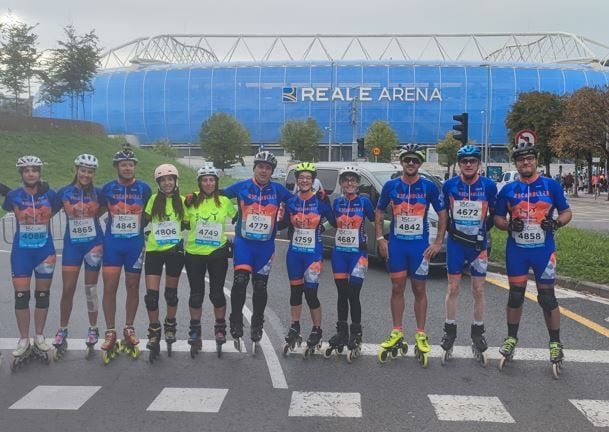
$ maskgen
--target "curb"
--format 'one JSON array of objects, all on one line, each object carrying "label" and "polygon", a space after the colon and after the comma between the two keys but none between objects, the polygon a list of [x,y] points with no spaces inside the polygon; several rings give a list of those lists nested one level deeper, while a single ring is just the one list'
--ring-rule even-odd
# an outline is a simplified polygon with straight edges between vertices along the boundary
[{"label": "curb", "polygon": [[[576,291],[595,295],[604,298],[609,299],[609,286],[595,283],[593,282],[581,281],[570,277],[560,276],[556,276],[556,285],[560,287]],[[492,262],[488,262],[488,270],[505,275],[506,273],[505,266]],[[534,280],[534,275],[530,270],[529,275],[529,280]]]}]

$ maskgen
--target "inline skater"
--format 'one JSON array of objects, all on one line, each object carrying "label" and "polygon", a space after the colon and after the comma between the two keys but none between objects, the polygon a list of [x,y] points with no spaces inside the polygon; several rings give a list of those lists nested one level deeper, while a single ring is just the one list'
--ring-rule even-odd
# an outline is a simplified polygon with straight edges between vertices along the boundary
[{"label": "inline skater", "polygon": [[252,353],[255,354],[259,342],[263,334],[264,311],[267,303],[267,283],[274,255],[277,215],[280,203],[284,203],[293,195],[282,185],[271,181],[271,177],[277,165],[277,161],[274,155],[266,150],[256,154],[254,158],[253,178],[235,183],[224,189],[225,197],[238,199],[238,219],[235,232],[234,279],[231,295],[230,329],[236,348],[240,350],[243,331],[243,319],[242,310],[245,302],[246,290],[251,274],[253,289],[253,310],[251,324]]},{"label": "inline skater", "polygon": [[[508,303],[506,308],[508,335],[499,351],[502,355],[500,362],[500,370],[513,357],[518,338],[518,332],[525,295],[529,268],[533,267],[538,293],[537,300],[544,313],[544,318],[549,334],[550,359],[554,376],[558,378],[564,356],[563,347],[560,341],[560,312],[554,290],[556,261],[554,231],[570,222],[573,215],[559,183],[552,179],[537,174],[537,159],[538,153],[536,147],[531,142],[520,142],[512,148],[512,158],[520,175],[519,179],[504,186],[498,195],[496,207],[495,225],[498,229],[507,230],[509,234],[506,246],[506,268],[510,285]],[[558,213],[557,219],[553,218],[555,208]]]},{"label": "inline skater", "polygon": [[165,287],[164,296],[167,306],[166,317],[163,325],[168,356],[172,355],[172,345],[176,340],[176,317],[178,301],[178,285],[181,272],[184,266],[184,258],[182,232],[182,223],[184,219],[184,198],[180,196],[179,185],[179,174],[177,168],[170,164],[162,164],[155,169],[154,176],[159,191],[149,199],[145,208],[145,216],[147,221],[151,223],[152,228],[146,239],[145,248],[145,272],[146,294],[144,299],[149,318],[148,339],[149,360],[151,364],[159,356],[160,350],[161,328],[158,311],[162,271],[165,266]]},{"label": "inline skater", "polygon": [[98,311],[98,304],[97,285],[103,252],[103,233],[99,220],[99,215],[105,212],[105,203],[102,196],[101,189],[94,186],[93,182],[98,166],[98,159],[90,154],[80,154],[75,160],[76,173],[71,184],[59,189],[56,199],[55,209],[63,208],[66,214],[67,222],[64,238],[64,246],[62,256],[62,268],[63,290],[60,305],[60,325],[53,344],[55,348],[54,357],[57,361],[67,349],[68,325],[73,305],[73,299],[81,267],[84,263],[85,270],[84,285],[89,323],[86,339],[86,358],[91,355],[99,337],[99,333],[97,325]]},{"label": "inline skater", "polygon": [[303,354],[305,358],[314,353],[315,349],[320,349],[322,333],[321,324],[321,307],[318,297],[319,278],[323,265],[323,246],[321,241],[322,223],[324,217],[333,225],[335,224],[333,213],[327,200],[322,200],[315,192],[312,187],[316,178],[316,168],[314,164],[309,162],[301,162],[295,168],[295,173],[298,191],[285,205],[284,221],[279,228],[289,227],[288,235],[290,242],[286,256],[286,261],[290,285],[290,300],[292,324],[285,338],[283,349],[284,356],[289,351],[294,351],[296,344],[300,345],[302,338],[300,334],[300,320],[302,309],[302,296],[304,295],[309,308],[313,326]]},{"label": "inline skater", "polygon": [[[329,340],[329,346],[324,354],[327,359],[334,349],[340,353],[347,344],[347,360],[350,364],[359,354],[361,347],[362,337],[360,293],[368,267],[367,238],[365,231],[365,220],[374,221],[374,207],[368,198],[359,195],[358,191],[361,174],[357,167],[348,165],[339,170],[339,181],[343,194],[335,199],[333,203],[333,212],[336,222],[335,246],[332,253],[332,267],[334,278],[338,293],[336,334]],[[351,323],[348,328],[348,321],[349,311],[351,315]]]},{"label": "inline skater", "polygon": [[[139,285],[144,253],[144,209],[151,195],[151,189],[147,184],[135,178],[137,156],[130,150],[126,148],[113,156],[113,165],[117,172],[117,178],[103,186],[102,195],[107,204],[108,214],[104,240],[103,267],[102,275],[104,284],[103,309],[107,328],[101,348],[104,352],[103,360],[106,364],[117,355],[117,348],[122,348],[133,358],[139,357],[138,340],[133,325],[139,302]],[[117,335],[115,326],[116,298],[122,266],[125,270],[126,300],[126,324],[123,331],[123,342],[117,345]]]},{"label": "inline skater", "polygon": [[[392,282],[391,308],[393,329],[388,339],[381,343],[378,357],[381,362],[385,362],[389,353],[394,358],[399,350],[405,356],[408,346],[404,340],[403,326],[402,322],[405,305],[404,295],[407,278],[410,277],[412,290],[414,295],[414,310],[416,322],[415,347],[415,355],[423,367],[427,366],[428,354],[431,350],[425,330],[427,307],[426,282],[430,260],[441,250],[447,224],[447,214],[441,193],[432,181],[419,177],[419,168],[425,160],[425,152],[416,144],[406,144],[400,151],[399,158],[403,171],[402,176],[388,181],[384,186],[376,209],[375,226],[380,255],[387,258]],[[428,208],[431,204],[438,215],[439,223],[436,240],[430,244],[429,239]],[[383,229],[385,210],[390,204],[392,218],[388,242],[384,236]]]},{"label": "inline skater", "polygon": [[471,286],[474,303],[473,312],[473,322],[471,326],[472,352],[484,367],[487,363],[485,351],[488,347],[484,334],[485,291],[484,284],[488,262],[487,250],[488,242],[487,232],[492,227],[497,188],[493,181],[478,174],[481,158],[480,148],[470,145],[465,145],[456,152],[461,175],[450,179],[443,184],[443,194],[449,215],[447,245],[447,261],[448,287],[445,303],[446,318],[441,346],[444,351],[442,358],[442,365],[450,358],[457,334],[456,313],[462,270],[467,262],[471,279]]},{"label": "inline skater", "polygon": [[[12,369],[18,368],[32,356],[48,362],[50,348],[44,338],[44,329],[48,311],[50,290],[56,259],[56,255],[50,228],[50,220],[55,212],[53,206],[56,194],[41,177],[43,163],[39,157],[29,155],[18,158],[16,165],[22,181],[23,186],[7,193],[3,206],[4,210],[14,213],[17,224],[11,251],[11,264],[12,280],[15,293],[15,314],[20,336],[17,346],[13,353]],[[35,333],[33,344],[30,343],[29,335],[30,321],[30,288],[32,272],[35,276],[35,309],[34,313]]]},{"label": "inline skater", "polygon": [[217,170],[213,167],[202,167],[197,172],[198,193],[186,195],[186,221],[189,226],[189,232],[185,248],[186,252],[185,260],[190,289],[189,307],[190,311],[190,328],[188,342],[191,346],[191,356],[193,357],[202,349],[201,332],[202,303],[204,299],[205,289],[205,273],[209,274],[209,298],[213,305],[215,321],[214,327],[217,355],[221,356],[222,346],[226,341],[226,325],[225,321],[226,307],[226,300],[223,290],[228,268],[228,259],[232,254],[231,244],[227,239],[224,230],[225,221],[236,217],[237,211],[233,203],[227,197],[219,195],[219,176]]}]

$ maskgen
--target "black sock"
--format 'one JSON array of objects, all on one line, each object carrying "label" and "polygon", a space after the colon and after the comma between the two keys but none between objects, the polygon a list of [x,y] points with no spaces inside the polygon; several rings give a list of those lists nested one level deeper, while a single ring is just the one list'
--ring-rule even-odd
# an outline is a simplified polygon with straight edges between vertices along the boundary
[{"label": "black sock", "polygon": [[518,328],[519,330],[519,324],[509,324],[508,322],[508,336],[511,337],[517,338]]},{"label": "black sock", "polygon": [[548,329],[549,334],[550,338],[550,342],[560,342],[560,329],[552,330],[553,329]]}]

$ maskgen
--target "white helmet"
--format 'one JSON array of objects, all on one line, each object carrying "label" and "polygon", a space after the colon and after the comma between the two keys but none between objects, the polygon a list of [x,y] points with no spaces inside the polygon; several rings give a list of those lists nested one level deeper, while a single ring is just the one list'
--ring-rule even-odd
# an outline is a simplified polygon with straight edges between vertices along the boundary
[{"label": "white helmet", "polygon": [[361,176],[359,168],[355,166],[347,165],[339,170],[339,182],[345,175],[350,174],[356,176],[358,180],[359,180]]},{"label": "white helmet", "polygon": [[99,165],[98,163],[98,159],[94,156],[90,154],[82,154],[78,156],[77,156],[74,162],[75,166],[78,167],[83,167],[88,168],[97,169]]},{"label": "white helmet", "polygon": [[207,166],[206,167],[202,167],[198,169],[197,174],[197,182],[199,181],[201,177],[206,176],[215,176],[217,180],[218,178],[219,180],[219,176],[218,172],[215,167]]},{"label": "white helmet", "polygon": [[16,168],[20,171],[21,168],[30,167],[40,167],[44,166],[42,161],[39,157],[30,155],[25,155],[27,156],[23,156],[18,159],[16,164]]},{"label": "white helmet", "polygon": [[179,174],[177,169],[174,165],[170,164],[162,164],[155,169],[154,176],[155,180],[158,181],[161,177],[169,175],[172,175],[175,176],[177,180],[179,178]]}]

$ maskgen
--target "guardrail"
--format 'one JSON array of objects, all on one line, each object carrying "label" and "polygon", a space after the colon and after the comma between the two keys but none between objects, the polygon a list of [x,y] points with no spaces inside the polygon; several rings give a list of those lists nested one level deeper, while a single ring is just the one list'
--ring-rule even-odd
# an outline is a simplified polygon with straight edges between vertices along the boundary
[{"label": "guardrail", "polygon": [[[65,212],[62,211],[54,216],[50,223],[50,230],[52,237],[55,242],[63,242],[63,238],[67,221],[66,218]],[[13,213],[10,213],[1,218],[2,224],[2,229],[3,241],[7,244],[12,244],[17,227],[16,220]]]}]

